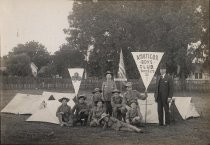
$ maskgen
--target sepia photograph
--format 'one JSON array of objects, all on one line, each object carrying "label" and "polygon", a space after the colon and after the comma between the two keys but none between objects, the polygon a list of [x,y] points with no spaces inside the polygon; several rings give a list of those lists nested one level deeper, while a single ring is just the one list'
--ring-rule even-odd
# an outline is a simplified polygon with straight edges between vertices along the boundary
[{"label": "sepia photograph", "polygon": [[1,124],[0,129],[1,137],[0,141],[2,145],[15,144],[28,145],[32,144],[61,145],[210,145],[210,65],[209,28],[209,0],[0,0],[0,120]]}]

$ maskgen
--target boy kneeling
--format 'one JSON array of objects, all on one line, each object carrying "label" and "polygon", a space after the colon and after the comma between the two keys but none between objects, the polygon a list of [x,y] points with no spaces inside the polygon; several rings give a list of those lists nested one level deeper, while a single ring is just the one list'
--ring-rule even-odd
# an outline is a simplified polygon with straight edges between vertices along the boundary
[{"label": "boy kneeling", "polygon": [[59,102],[63,103],[60,105],[62,106],[59,106],[57,110],[56,115],[58,117],[60,125],[62,126],[66,125],[67,126],[73,126],[73,120],[72,115],[71,108],[68,104],[67,106],[67,102],[69,102],[69,99],[65,97],[64,97],[60,99],[59,98]]}]

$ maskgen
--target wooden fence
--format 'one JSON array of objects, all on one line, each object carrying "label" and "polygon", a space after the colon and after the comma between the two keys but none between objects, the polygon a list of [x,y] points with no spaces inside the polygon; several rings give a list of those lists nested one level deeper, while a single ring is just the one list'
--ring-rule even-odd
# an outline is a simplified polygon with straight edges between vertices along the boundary
[{"label": "wooden fence", "polygon": [[[72,79],[64,79],[46,78],[42,78],[22,77],[3,77],[1,78],[0,87],[3,89],[14,89],[18,90],[31,89],[64,89],[73,90],[73,86],[71,80]],[[182,81],[178,80],[174,80],[174,90],[177,91],[182,91],[180,90],[187,91],[193,91],[210,92],[210,80],[188,80]],[[80,88],[82,90],[92,90],[96,87],[97,87],[101,88],[103,80],[99,79],[84,79],[86,80],[82,80]],[[132,82],[133,84],[133,88],[138,90],[140,91],[144,91],[144,86],[141,80],[133,79],[131,80],[127,80]],[[155,79],[153,79],[148,89],[148,91],[154,91],[155,87]],[[116,82],[118,88],[120,89],[120,88],[124,89],[122,84],[118,82]]]}]

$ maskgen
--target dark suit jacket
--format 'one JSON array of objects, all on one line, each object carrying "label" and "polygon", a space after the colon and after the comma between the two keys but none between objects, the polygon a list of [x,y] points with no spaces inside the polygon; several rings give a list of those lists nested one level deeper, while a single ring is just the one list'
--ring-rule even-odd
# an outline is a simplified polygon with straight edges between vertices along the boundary
[{"label": "dark suit jacket", "polygon": [[171,76],[167,74],[166,73],[163,79],[163,85],[162,85],[164,89],[164,90],[165,91],[161,92],[161,96],[157,96],[160,94],[159,91],[159,86],[160,76],[157,77],[156,82],[155,95],[154,95],[156,102],[157,100],[157,98],[160,97],[163,99],[161,100],[167,100],[168,98],[172,98],[173,94],[173,81]]}]

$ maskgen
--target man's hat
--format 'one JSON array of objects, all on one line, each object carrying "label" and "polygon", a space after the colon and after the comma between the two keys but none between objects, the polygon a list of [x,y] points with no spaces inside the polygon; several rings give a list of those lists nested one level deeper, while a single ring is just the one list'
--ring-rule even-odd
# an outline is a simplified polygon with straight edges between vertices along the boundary
[{"label": "man's hat", "polygon": [[138,104],[136,100],[131,100],[130,102],[130,106],[132,103],[135,103],[137,106]]},{"label": "man's hat", "polygon": [[166,67],[166,63],[162,63],[159,65],[159,69],[166,69],[167,65]]},{"label": "man's hat", "polygon": [[62,98],[57,101],[62,102],[64,100],[66,100],[68,103],[70,99],[65,97]]},{"label": "man's hat", "polygon": [[96,92],[100,92],[101,94],[102,90],[98,88],[95,88],[93,92],[91,93],[95,94]]},{"label": "man's hat", "polygon": [[101,100],[95,101],[95,104],[99,103],[97,102],[102,102],[103,105],[104,103],[104,101],[100,99]]},{"label": "man's hat", "polygon": [[119,93],[121,92],[117,89],[115,89],[111,92],[114,93]]},{"label": "man's hat", "polygon": [[83,93],[82,95],[79,95],[78,100],[82,98],[83,98],[85,101],[86,97]]},{"label": "man's hat", "polygon": [[110,74],[112,75],[113,73],[111,71],[107,71],[105,74],[105,75]]},{"label": "man's hat", "polygon": [[102,117],[97,121],[99,122],[106,117],[109,117],[109,114],[104,113],[100,116]]},{"label": "man's hat", "polygon": [[132,83],[131,82],[127,82],[125,85],[126,87],[131,86],[132,86]]}]

